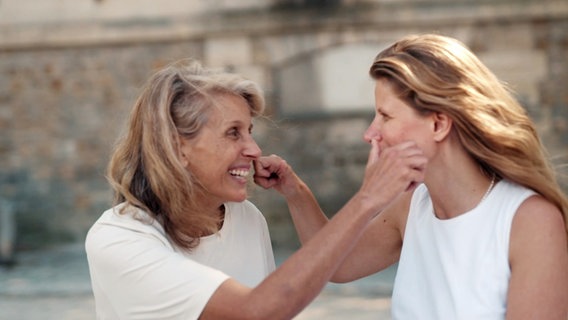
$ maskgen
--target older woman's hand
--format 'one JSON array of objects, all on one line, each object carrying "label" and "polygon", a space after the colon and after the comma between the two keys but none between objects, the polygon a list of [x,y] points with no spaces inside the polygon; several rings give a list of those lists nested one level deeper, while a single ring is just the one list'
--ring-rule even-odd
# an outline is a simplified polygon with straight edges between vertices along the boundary
[{"label": "older woman's hand", "polygon": [[269,156],[263,156],[254,161],[254,167],[255,171],[254,178],[254,182],[258,185],[266,189],[273,188],[285,197],[293,196],[296,193],[300,191],[300,187],[304,184],[301,180],[295,173],[289,164],[282,158],[276,155],[271,155]]}]

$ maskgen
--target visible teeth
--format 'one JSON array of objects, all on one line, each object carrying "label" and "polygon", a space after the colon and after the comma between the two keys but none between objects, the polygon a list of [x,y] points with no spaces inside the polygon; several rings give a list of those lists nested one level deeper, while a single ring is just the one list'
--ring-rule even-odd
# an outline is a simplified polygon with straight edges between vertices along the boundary
[{"label": "visible teeth", "polygon": [[231,170],[228,172],[232,175],[237,176],[244,177],[248,176],[249,172],[248,170]]}]

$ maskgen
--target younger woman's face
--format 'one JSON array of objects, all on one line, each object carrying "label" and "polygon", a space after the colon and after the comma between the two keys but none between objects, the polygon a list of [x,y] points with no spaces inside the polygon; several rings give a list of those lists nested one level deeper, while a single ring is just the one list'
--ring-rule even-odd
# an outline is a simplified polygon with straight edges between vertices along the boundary
[{"label": "younger woman's face", "polygon": [[377,79],[375,86],[375,116],[372,122],[364,134],[365,141],[370,142],[372,138],[378,140],[380,148],[382,149],[407,141],[415,141],[421,148],[425,148],[427,140],[432,135],[431,124],[428,117],[420,116],[414,109],[409,106],[398,97],[391,83],[384,79]]},{"label": "younger woman's face", "polygon": [[260,157],[261,151],[251,134],[253,125],[251,111],[245,99],[239,96],[227,94],[219,95],[217,100],[219,107],[212,107],[208,122],[193,139],[182,139],[182,160],[186,167],[199,181],[204,189],[207,199],[203,199],[212,206],[218,207],[225,202],[241,202],[247,198],[247,177],[251,170],[252,161]]}]

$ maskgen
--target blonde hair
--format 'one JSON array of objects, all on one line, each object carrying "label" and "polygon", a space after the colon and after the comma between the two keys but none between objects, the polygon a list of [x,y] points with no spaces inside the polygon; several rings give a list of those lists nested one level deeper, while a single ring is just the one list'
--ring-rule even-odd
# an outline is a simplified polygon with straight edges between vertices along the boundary
[{"label": "blonde hair", "polygon": [[208,121],[211,109],[216,106],[216,98],[222,95],[229,94],[243,97],[248,104],[253,116],[261,115],[265,106],[262,91],[257,84],[238,75],[203,68],[196,60],[182,60],[164,67],[151,76],[145,85],[132,110],[125,134],[117,142],[107,170],[107,177],[115,192],[115,204],[126,202],[123,210],[131,206],[142,209],[150,214],[162,224],[169,237],[178,245],[190,250],[199,244],[199,238],[216,231],[219,218],[204,214],[193,200],[200,196],[197,186],[198,182],[182,164],[179,157],[180,138],[189,139],[196,136]]},{"label": "blonde hair", "polygon": [[555,173],[533,123],[524,109],[513,96],[509,89],[462,43],[455,39],[435,34],[407,36],[381,52],[375,59],[369,72],[373,79],[385,79],[393,84],[400,98],[421,114],[437,112],[449,115],[453,121],[453,128],[463,146],[489,176],[494,174],[534,190],[559,208],[564,216],[565,224],[568,224],[568,200],[555,177]]}]

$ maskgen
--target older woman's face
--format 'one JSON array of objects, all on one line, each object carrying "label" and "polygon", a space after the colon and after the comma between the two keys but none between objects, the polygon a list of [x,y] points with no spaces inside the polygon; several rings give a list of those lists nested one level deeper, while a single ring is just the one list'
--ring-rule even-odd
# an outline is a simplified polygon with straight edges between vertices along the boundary
[{"label": "older woman's face", "polygon": [[214,206],[218,206],[225,202],[232,201],[237,202],[244,201],[247,197],[247,177],[250,173],[252,162],[261,155],[261,150],[251,135],[252,127],[252,120],[250,108],[244,98],[235,95],[223,94],[217,100],[220,108],[212,108],[208,123],[203,127],[196,137],[189,140],[183,138],[181,149],[183,162],[188,170],[194,174],[204,188],[208,197],[207,202]]}]

